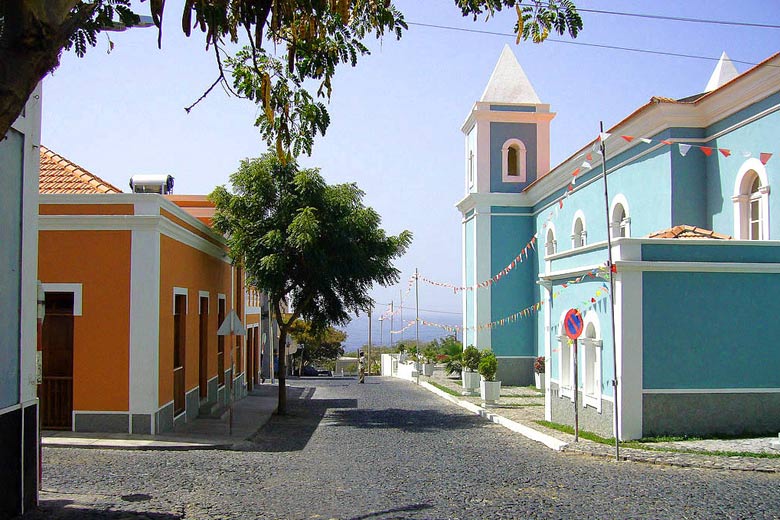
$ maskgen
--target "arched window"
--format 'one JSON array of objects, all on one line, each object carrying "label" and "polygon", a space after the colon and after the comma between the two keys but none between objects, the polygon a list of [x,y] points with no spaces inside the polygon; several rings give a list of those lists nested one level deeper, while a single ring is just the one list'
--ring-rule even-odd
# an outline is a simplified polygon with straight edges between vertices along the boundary
[{"label": "arched window", "polygon": [[586,323],[584,338],[580,339],[583,349],[583,404],[586,406],[592,406],[600,411],[601,407],[601,351],[602,343],[598,338],[598,333],[597,329],[598,325],[596,318],[592,312],[587,314],[585,319]]},{"label": "arched window", "polygon": [[[561,397],[567,397],[574,401],[573,384],[573,349],[570,340],[567,336],[563,334],[557,337],[559,349],[557,349],[558,355],[557,363],[558,369],[558,380],[559,390]],[[563,332],[563,321],[566,313],[560,315],[559,331]]]},{"label": "arched window", "polygon": [[526,173],[527,165],[527,157],[526,148],[523,142],[518,139],[509,139],[504,144],[502,148],[502,178],[504,182],[525,182],[527,177]]},{"label": "arched window", "polygon": [[557,251],[557,241],[555,240],[555,236],[554,229],[550,228],[547,232],[545,244],[545,249],[546,255],[554,255]]},{"label": "arched window", "polygon": [[571,238],[572,240],[572,248],[577,248],[585,246],[587,242],[587,232],[585,228],[585,221],[581,211],[578,211],[575,215]]},{"label": "arched window", "polygon": [[735,185],[735,194],[732,198],[734,205],[735,238],[745,240],[769,240],[769,186],[764,165],[757,159],[753,158],[747,160],[739,170]]}]

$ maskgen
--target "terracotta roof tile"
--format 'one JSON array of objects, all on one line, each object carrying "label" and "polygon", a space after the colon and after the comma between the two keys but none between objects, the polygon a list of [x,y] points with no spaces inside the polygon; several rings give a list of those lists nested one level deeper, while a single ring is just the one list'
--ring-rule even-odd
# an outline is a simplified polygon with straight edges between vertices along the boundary
[{"label": "terracotta roof tile", "polygon": [[39,192],[47,194],[58,193],[78,194],[87,193],[123,193],[116,187],[43,146],[40,146],[40,165]]},{"label": "terracotta roof tile", "polygon": [[678,225],[666,230],[656,232],[649,235],[649,238],[662,238],[685,239],[707,239],[732,240],[731,236],[725,235],[701,228],[688,225]]}]

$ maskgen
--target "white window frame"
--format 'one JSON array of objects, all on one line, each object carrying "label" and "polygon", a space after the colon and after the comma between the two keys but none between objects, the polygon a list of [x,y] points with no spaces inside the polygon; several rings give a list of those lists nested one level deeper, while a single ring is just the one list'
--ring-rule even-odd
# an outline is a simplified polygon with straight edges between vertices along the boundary
[{"label": "white window frame", "polygon": [[189,314],[188,310],[189,308],[188,289],[180,287],[173,287],[172,300],[171,302],[172,306],[172,315],[176,315],[176,296],[181,295],[185,296],[185,314]]},{"label": "white window frame", "polygon": [[41,283],[42,289],[44,293],[73,293],[73,316],[82,316],[83,308],[83,285],[80,283]]},{"label": "white window frame", "polygon": [[473,188],[474,184],[475,155],[473,150],[469,149],[468,153],[467,162],[467,177],[468,185],[469,189]]},{"label": "white window frame", "polygon": [[[502,147],[502,178],[503,182],[516,183],[526,182],[527,178],[527,150],[525,144],[520,139],[512,138],[506,141]],[[509,175],[509,163],[508,156],[510,147],[515,147],[517,150],[517,163],[518,170],[517,175]]]},{"label": "white window frame", "polygon": [[[622,194],[617,194],[613,199],[610,209],[610,230],[612,238],[629,238],[631,235],[631,220],[628,203],[626,197]],[[618,205],[623,208],[624,216],[618,223],[615,219],[615,212],[617,209]],[[624,236],[620,236],[622,231]]]},{"label": "white window frame", "polygon": [[208,309],[210,314],[210,295],[209,291],[204,291],[200,290],[198,293],[198,312],[199,316],[201,314],[200,299],[202,298],[206,298],[208,302]]},{"label": "white window frame", "polygon": [[600,327],[598,317],[594,311],[589,311],[583,318],[583,329],[587,333],[592,326],[595,333],[593,338],[585,337],[580,337],[578,346],[581,347],[583,368],[582,388],[583,402],[583,406],[590,406],[596,409],[599,414],[602,410],[602,346],[603,344],[600,338]]},{"label": "white window frame", "polygon": [[[742,240],[751,240],[751,202],[758,200],[759,207],[760,235],[756,240],[770,240],[770,221],[769,200],[770,188],[765,166],[757,158],[749,158],[742,165],[737,172],[732,200],[734,204],[734,238]],[[758,195],[751,196],[751,186],[755,174],[759,178],[760,184]]]},{"label": "white window frame", "polygon": [[[545,235],[545,256],[549,256],[553,255],[557,253],[557,243],[555,230],[554,226],[550,224]],[[552,239],[550,242],[550,234],[552,234]]]},{"label": "white window frame", "polygon": [[[573,217],[571,237],[572,245],[572,249],[575,249],[583,247],[587,245],[587,230],[585,216],[582,210],[578,210]],[[576,230],[578,221],[581,221],[582,225],[582,229],[578,234]]]},{"label": "white window frame", "polygon": [[573,353],[573,348],[568,337],[564,335],[558,336],[559,348],[558,379],[560,395],[574,401],[573,384],[573,366],[574,362]]}]

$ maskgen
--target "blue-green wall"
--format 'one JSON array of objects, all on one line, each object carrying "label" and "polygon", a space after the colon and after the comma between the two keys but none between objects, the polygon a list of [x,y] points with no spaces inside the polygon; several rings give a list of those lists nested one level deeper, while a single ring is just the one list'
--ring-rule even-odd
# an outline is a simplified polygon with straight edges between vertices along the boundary
[{"label": "blue-green wall", "polygon": [[[475,282],[474,277],[475,219],[472,217],[463,224],[465,229],[464,237],[465,243],[464,251],[465,255],[464,263],[465,267],[465,273],[464,286],[472,286]],[[467,327],[472,327],[474,322],[475,302],[475,291],[464,291],[465,303],[465,322],[466,328],[464,336],[464,347],[475,343],[475,331]]]},{"label": "blue-green wall", "polygon": [[19,403],[19,369],[20,325],[21,249],[22,209],[23,155],[24,136],[11,128],[5,139],[0,140],[0,181],[2,185],[0,192],[0,267],[0,409]]},{"label": "blue-green wall", "polygon": [[780,337],[780,320],[777,316],[776,295],[780,294],[780,275],[776,274],[645,272],[643,276],[643,387],[650,389],[780,388],[780,349],[777,342]]},{"label": "blue-green wall", "polygon": [[[491,321],[502,319],[535,303],[535,278],[534,261],[535,252],[531,250],[531,255],[508,274],[491,287]],[[513,260],[534,234],[533,221],[532,216],[522,216],[500,215],[501,208],[492,207],[491,212],[500,214],[491,215],[491,273],[498,273]],[[498,356],[534,356],[537,350],[535,343],[535,318],[526,318],[518,321],[493,328],[491,332],[491,347]],[[506,208],[518,212],[518,208]]]}]

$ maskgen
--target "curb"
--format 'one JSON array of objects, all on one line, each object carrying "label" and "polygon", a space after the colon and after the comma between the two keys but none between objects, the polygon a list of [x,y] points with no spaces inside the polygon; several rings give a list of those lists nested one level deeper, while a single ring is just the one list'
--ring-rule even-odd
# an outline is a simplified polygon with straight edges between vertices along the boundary
[{"label": "curb", "polygon": [[543,444],[548,447],[557,451],[562,451],[568,446],[567,442],[563,441],[522,424],[491,412],[479,406],[467,401],[461,400],[443,391],[428,383],[423,381],[419,385],[429,391],[465,409],[472,413],[522,435],[529,439]]},{"label": "curb", "polygon": [[232,448],[232,444],[197,443],[193,442],[159,441],[137,440],[121,440],[121,441],[105,439],[70,438],[42,437],[40,446],[48,448],[102,449],[125,450],[164,451],[222,450],[228,450]]}]

